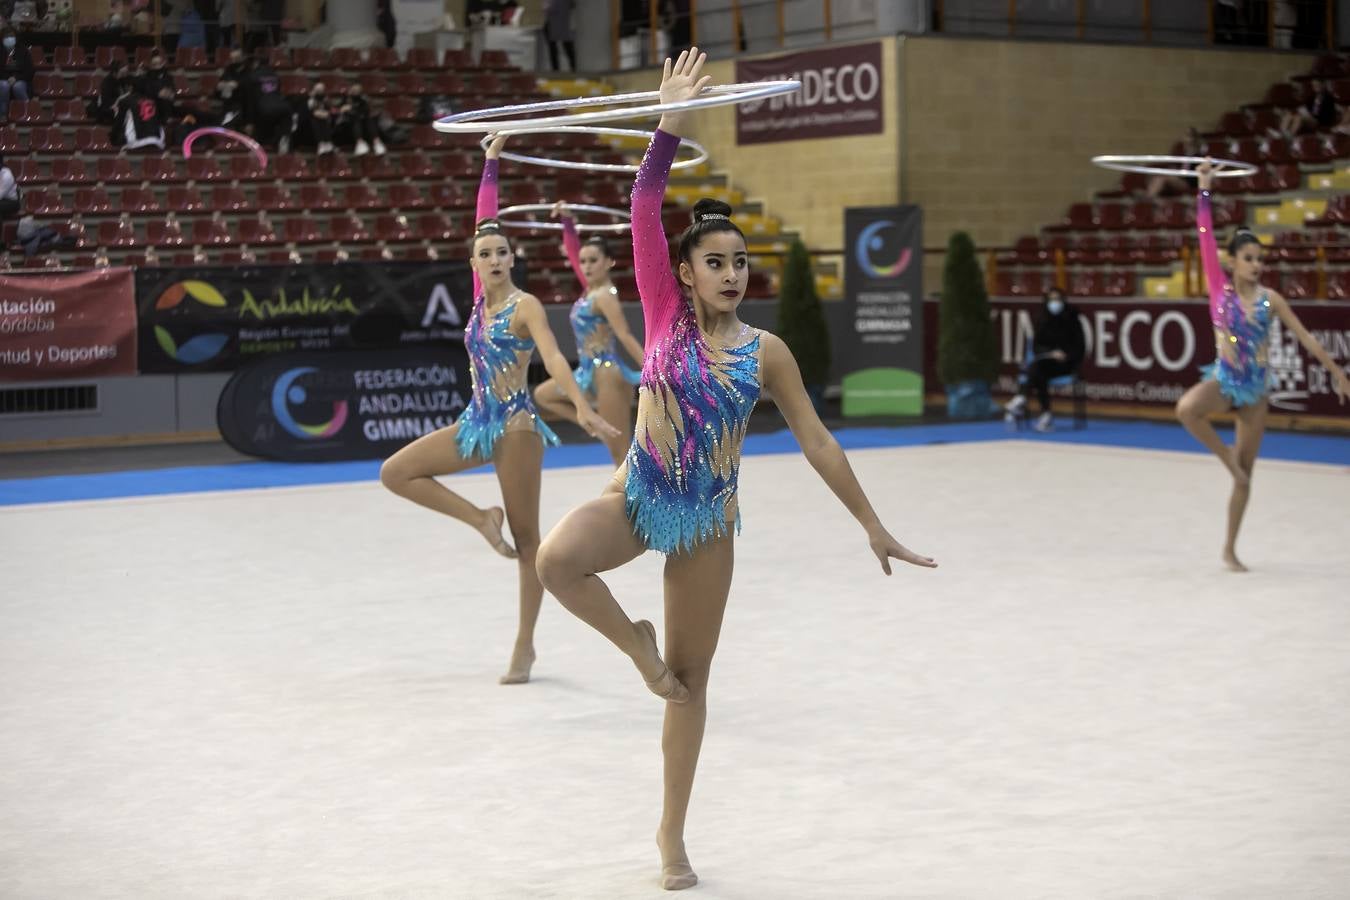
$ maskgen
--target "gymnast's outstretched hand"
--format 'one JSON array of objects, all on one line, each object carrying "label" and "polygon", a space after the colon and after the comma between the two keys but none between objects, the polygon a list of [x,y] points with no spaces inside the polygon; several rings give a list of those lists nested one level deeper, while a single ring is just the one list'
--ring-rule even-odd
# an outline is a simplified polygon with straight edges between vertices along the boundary
[{"label": "gymnast's outstretched hand", "polygon": [[890,560],[895,559],[909,564],[927,568],[936,568],[937,564],[933,559],[915,553],[902,545],[881,526],[877,524],[868,534],[870,547],[878,558],[884,572],[888,576],[892,574]]}]

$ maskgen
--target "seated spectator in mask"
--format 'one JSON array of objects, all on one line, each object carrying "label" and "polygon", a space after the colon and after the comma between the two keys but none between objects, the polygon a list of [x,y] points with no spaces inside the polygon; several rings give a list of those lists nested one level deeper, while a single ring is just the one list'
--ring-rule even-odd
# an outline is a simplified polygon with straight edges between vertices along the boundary
[{"label": "seated spectator in mask", "polygon": [[339,105],[337,124],[335,132],[340,143],[354,143],[354,156],[363,156],[373,151],[377,155],[383,155],[388,151],[379,134],[377,118],[373,113],[360,83],[355,83],[350,86],[346,99]]},{"label": "seated spectator in mask", "polygon": [[167,121],[174,117],[175,111],[174,103],[176,88],[174,76],[168,69],[164,54],[157,49],[151,54],[144,71],[139,77],[137,86],[140,93],[149,98],[153,98],[159,107],[160,120]]},{"label": "seated spectator in mask", "polygon": [[101,83],[98,95],[88,106],[87,113],[100,124],[111,125],[115,123],[117,117],[116,110],[119,98],[125,93],[129,93],[133,86],[130,66],[124,61],[115,61]]},{"label": "seated spectator in mask", "polygon": [[243,52],[240,48],[232,48],[230,55],[230,60],[223,70],[215,88],[214,97],[221,104],[222,125],[229,125],[243,115],[243,94],[247,70]]},{"label": "seated spectator in mask", "polygon": [[304,117],[300,131],[304,137],[313,142],[320,156],[334,152],[333,135],[337,108],[331,104],[324,83],[320,81],[312,85],[305,102]]},{"label": "seated spectator in mask", "polygon": [[0,33],[0,122],[8,120],[9,103],[13,100],[26,100],[30,99],[34,73],[34,64],[27,46],[20,40],[12,27],[5,27]]},{"label": "seated spectator in mask", "polygon": [[139,86],[134,84],[120,97],[116,108],[118,121],[113,127],[112,143],[128,150],[151,148],[163,151],[165,147],[164,123],[160,116],[160,108],[156,100],[141,93]]},{"label": "seated spectator in mask", "polygon": [[243,86],[243,121],[247,130],[261,143],[268,146],[278,146],[283,153],[289,151],[289,144],[294,127],[294,113],[290,105],[281,92],[280,78],[271,66],[255,58],[248,62],[246,76]]},{"label": "seated spectator in mask", "polygon": [[1019,391],[1005,407],[1008,417],[1021,417],[1025,412],[1028,390],[1036,393],[1041,413],[1035,424],[1035,430],[1045,432],[1054,429],[1049,384],[1054,378],[1077,372],[1085,353],[1085,342],[1077,308],[1065,302],[1063,292],[1054,287],[1044,295],[1043,305],[1034,325],[1031,359],[1019,375]]}]

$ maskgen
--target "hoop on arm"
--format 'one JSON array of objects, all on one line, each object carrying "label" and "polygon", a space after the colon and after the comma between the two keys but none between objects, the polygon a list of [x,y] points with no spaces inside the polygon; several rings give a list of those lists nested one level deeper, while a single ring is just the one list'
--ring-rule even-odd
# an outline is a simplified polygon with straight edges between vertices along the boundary
[{"label": "hoop on arm", "polygon": [[[638,171],[638,165],[602,163],[596,163],[579,160],[557,160],[503,151],[499,154],[505,159],[521,163],[567,169],[633,173]],[[597,126],[569,126],[547,128],[520,128],[497,132],[499,134],[519,135],[541,133],[553,134],[557,133],[588,134],[607,136],[638,137],[649,140],[655,136],[654,131]],[[707,150],[700,144],[687,138],[681,138],[681,145],[690,147],[696,153],[693,158],[677,161],[672,164],[672,170],[690,168],[705,162],[709,156]],[[480,143],[485,150],[491,142],[492,135],[487,134]]]},{"label": "hoop on arm", "polygon": [[[509,133],[522,128],[536,130],[653,117],[664,113],[742,103],[798,91],[802,82],[791,80],[708,86],[700,96],[686,100],[663,103],[659,102],[659,91],[646,91],[598,97],[571,98],[466,111],[443,117],[433,123],[436,130],[451,133],[475,133],[486,132]],[[496,117],[522,115],[599,106],[611,107],[654,100],[658,102],[627,108],[603,109],[569,115],[535,118],[520,118],[501,120]]]},{"label": "hoop on arm", "polygon": [[[511,220],[505,218],[508,214],[534,212],[551,211],[555,205],[544,203],[513,205],[500,210],[498,220],[502,226],[522,228],[532,228],[550,230],[563,230],[562,222],[533,219],[523,220],[519,219]],[[585,212],[611,216],[616,219],[630,219],[630,212],[622,209],[586,204],[567,204],[568,212]],[[629,221],[611,223],[587,224],[578,222],[575,226],[578,232],[621,233],[628,231],[630,227]]]},{"label": "hoop on arm", "polygon": [[1092,158],[1093,164],[1106,169],[1144,174],[1183,177],[1198,177],[1193,168],[1167,167],[1159,164],[1170,163],[1174,166],[1188,165],[1197,166],[1208,160],[1214,168],[1213,177],[1218,178],[1247,177],[1259,173],[1259,167],[1253,164],[1237,160],[1218,159],[1196,156],[1152,155],[1100,155]]}]

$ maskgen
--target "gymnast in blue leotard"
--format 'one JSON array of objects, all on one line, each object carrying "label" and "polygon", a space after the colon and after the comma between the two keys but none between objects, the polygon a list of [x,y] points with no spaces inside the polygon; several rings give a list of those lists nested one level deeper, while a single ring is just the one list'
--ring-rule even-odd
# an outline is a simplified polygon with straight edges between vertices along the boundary
[{"label": "gymnast in blue leotard", "polygon": [[[527,682],[534,659],[533,634],[543,594],[534,559],[540,541],[539,508],[542,455],[546,446],[557,443],[556,435],[537,415],[526,384],[529,361],[536,349],[547,369],[575,408],[578,422],[591,435],[613,440],[619,433],[597,414],[576,384],[566,360],[558,348],[540,301],[511,283],[512,246],[497,222],[498,159],[504,138],[497,138],[489,147],[478,194],[477,225],[471,248],[474,300],[465,335],[472,378],[472,394],[466,409],[452,425],[421,437],[392,455],[381,468],[381,481],[397,495],[473,526],[501,555],[518,560],[520,619],[511,664],[500,682],[511,684]],[[436,478],[488,464],[493,463],[505,506],[482,509],[438,482]],[[509,525],[515,547],[502,536],[503,522]],[[461,583],[458,588],[467,595],[475,586]]]},{"label": "gymnast in blue leotard", "polygon": [[[1196,215],[1201,262],[1208,287],[1210,315],[1215,337],[1215,362],[1202,368],[1202,380],[1187,391],[1177,403],[1176,414],[1188,431],[1219,457],[1233,477],[1223,561],[1230,570],[1247,571],[1236,555],[1235,544],[1250,492],[1251,474],[1266,424],[1270,329],[1276,317],[1330,373],[1342,403],[1350,396],[1350,379],[1300,322],[1281,293],[1260,285],[1263,264],[1263,246],[1253,231],[1240,227],[1227,244],[1232,273],[1225,272],[1219,255],[1211,205],[1212,166],[1207,162],[1198,167],[1199,187]],[[1234,446],[1225,445],[1207,418],[1212,415],[1232,411],[1237,423]]]},{"label": "gymnast in blue leotard", "polygon": [[[630,330],[622,309],[618,292],[610,277],[615,262],[607,241],[597,236],[581,242],[574,222],[563,203],[555,205],[555,214],[561,219],[565,247],[569,262],[583,290],[582,294],[572,305],[569,317],[577,345],[578,363],[573,373],[578,386],[596,406],[602,417],[621,432],[620,437],[605,441],[616,466],[622,462],[630,440],[634,387],[640,379],[640,372],[626,364],[616,345],[621,344],[627,355],[641,365],[644,348]],[[537,406],[546,417],[575,420],[575,407],[568,401],[557,383],[550,379],[539,385],[534,395]]]}]

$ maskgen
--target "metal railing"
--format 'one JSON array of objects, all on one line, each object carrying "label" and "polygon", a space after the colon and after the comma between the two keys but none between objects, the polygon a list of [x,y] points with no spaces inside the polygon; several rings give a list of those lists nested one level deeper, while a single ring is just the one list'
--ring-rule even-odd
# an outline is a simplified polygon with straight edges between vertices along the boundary
[{"label": "metal railing", "polygon": [[[648,0],[646,16],[624,19],[622,0],[610,0],[611,69],[624,69],[620,40],[636,36],[641,40],[640,53],[629,68],[657,66],[664,57],[663,45],[675,51],[694,44],[709,53],[710,58],[723,58],[747,51],[754,52],[833,41],[846,29],[864,28],[878,24],[875,13],[870,17],[839,19],[831,0],[822,0],[810,8],[819,10],[819,19],[804,23],[795,12],[791,15],[785,0],[731,0],[719,8],[700,7],[699,0],[688,0],[687,9],[673,10],[661,0]],[[750,19],[773,22],[768,32],[748,33],[746,22]],[[800,40],[806,36],[819,36],[816,40]]]},{"label": "metal railing", "polygon": [[1336,3],[1328,0],[1143,0],[1138,4],[1105,4],[1076,0],[1071,4],[1048,5],[1042,0],[1007,0],[1006,13],[990,14],[969,0],[932,0],[932,30],[954,34],[981,34],[996,36],[1176,44],[1252,46],[1280,49],[1333,49],[1336,45]]}]

